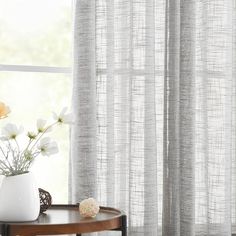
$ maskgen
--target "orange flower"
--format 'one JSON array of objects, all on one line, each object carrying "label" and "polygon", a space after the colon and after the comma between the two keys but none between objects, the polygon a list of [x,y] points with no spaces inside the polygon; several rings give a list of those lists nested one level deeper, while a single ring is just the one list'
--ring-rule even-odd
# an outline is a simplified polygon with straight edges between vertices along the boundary
[{"label": "orange flower", "polygon": [[10,114],[10,110],[9,107],[4,104],[5,103],[0,102],[0,119],[5,118],[8,114],[9,112]]}]

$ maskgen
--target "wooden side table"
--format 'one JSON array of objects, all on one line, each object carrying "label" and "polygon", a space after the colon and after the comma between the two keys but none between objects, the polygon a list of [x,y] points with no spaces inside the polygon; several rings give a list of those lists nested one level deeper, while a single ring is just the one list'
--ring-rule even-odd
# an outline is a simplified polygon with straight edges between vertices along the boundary
[{"label": "wooden side table", "polygon": [[79,236],[84,233],[88,233],[109,230],[114,230],[121,231],[121,236],[127,236],[127,219],[125,213],[114,208],[100,207],[100,210],[98,214],[95,218],[82,218],[79,213],[78,209],[78,205],[52,205],[46,212],[45,214],[41,214],[37,220],[33,222],[23,222],[19,223],[13,222],[0,222],[0,233],[4,236],[9,236],[22,235],[26,236],[41,235],[70,234],[75,234]]}]

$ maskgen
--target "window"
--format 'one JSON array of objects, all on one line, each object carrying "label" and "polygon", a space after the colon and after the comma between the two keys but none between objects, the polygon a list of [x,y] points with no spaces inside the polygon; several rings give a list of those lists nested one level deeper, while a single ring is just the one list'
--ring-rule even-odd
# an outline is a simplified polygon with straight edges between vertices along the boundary
[{"label": "window", "polygon": [[[50,119],[52,111],[58,112],[65,106],[70,106],[72,81],[71,78],[71,59],[72,3],[70,0],[12,0],[10,1],[0,0],[0,100],[8,104],[11,108],[11,114],[7,119],[1,120],[1,126],[9,122],[23,125],[28,130],[32,130],[35,126],[37,118]],[[52,132],[53,138],[57,141],[60,151],[58,154],[50,157],[39,157],[32,168],[40,187],[45,189],[50,192],[55,203],[63,203],[67,202],[67,166],[69,155],[69,129],[65,125]]]}]

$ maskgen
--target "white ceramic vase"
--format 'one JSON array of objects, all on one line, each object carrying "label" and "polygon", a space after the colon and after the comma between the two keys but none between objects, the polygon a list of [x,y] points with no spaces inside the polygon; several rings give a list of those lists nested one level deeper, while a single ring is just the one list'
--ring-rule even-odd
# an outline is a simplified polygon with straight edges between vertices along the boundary
[{"label": "white ceramic vase", "polygon": [[0,221],[20,222],[27,221],[33,221],[37,219],[39,215],[40,207],[40,201],[38,188],[35,181],[33,174],[29,172],[24,174],[14,176],[4,177],[2,184],[0,188]]}]

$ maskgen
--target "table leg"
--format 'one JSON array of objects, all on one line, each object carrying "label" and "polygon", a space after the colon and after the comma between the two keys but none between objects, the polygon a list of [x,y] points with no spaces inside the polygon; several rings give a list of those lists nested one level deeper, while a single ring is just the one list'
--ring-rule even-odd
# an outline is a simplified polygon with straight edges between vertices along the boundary
[{"label": "table leg", "polygon": [[126,215],[123,215],[122,218],[122,227],[121,228],[122,236],[127,236],[127,219]]},{"label": "table leg", "polygon": [[80,234],[76,234],[76,236],[83,236]]},{"label": "table leg", "polygon": [[9,229],[8,225],[4,224],[0,227],[2,227],[1,231],[2,229],[2,236],[8,236],[9,234],[9,232],[8,227]]}]

